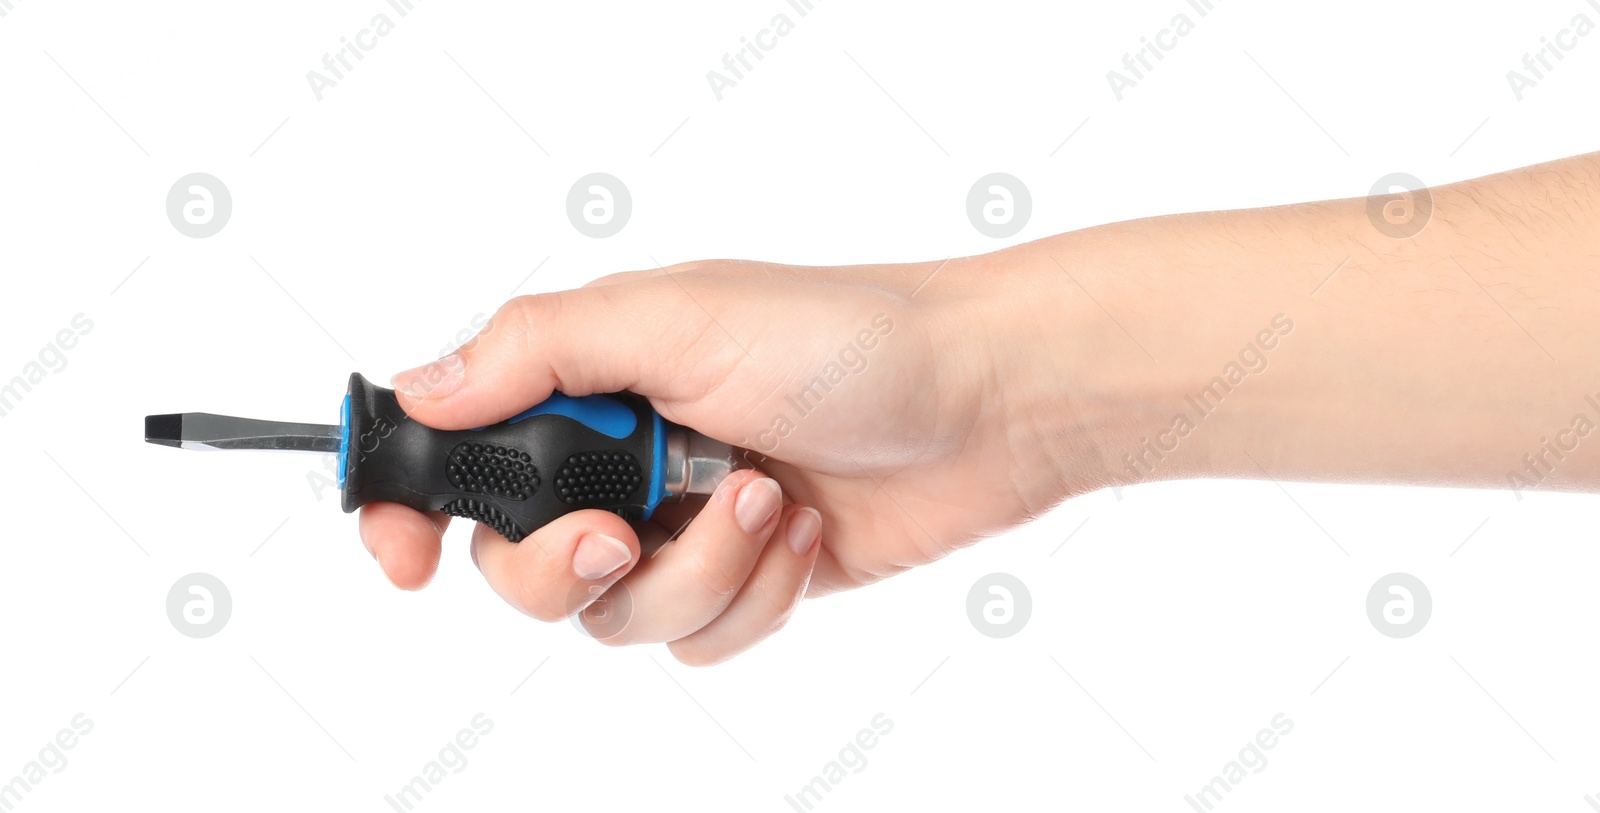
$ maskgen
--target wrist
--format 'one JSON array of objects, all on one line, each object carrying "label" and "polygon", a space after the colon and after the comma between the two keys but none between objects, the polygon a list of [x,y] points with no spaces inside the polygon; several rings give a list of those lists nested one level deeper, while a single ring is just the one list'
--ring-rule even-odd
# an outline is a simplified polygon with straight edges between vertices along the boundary
[{"label": "wrist", "polygon": [[[1019,282],[996,293],[989,323],[997,375],[995,399],[1013,432],[1009,439],[1013,456],[1033,472],[1049,471],[1048,490],[1039,497],[1049,503],[1102,488],[1186,476],[1182,458],[1160,449],[1162,433],[1171,426],[1177,391],[1173,363],[1161,364],[1150,326],[1175,318],[1166,300],[1170,287],[1136,262],[1118,255],[1123,249],[1101,232],[1092,230],[1061,235],[999,252],[998,256]],[[1153,468],[1142,464],[1152,450],[1161,456]]]},{"label": "wrist", "polygon": [[[989,255],[1009,280],[991,295],[986,319],[997,376],[993,396],[1013,430],[1010,445],[1018,461],[1034,456],[1030,469],[1051,471],[1050,492],[1037,497],[1050,502],[1100,488],[1206,476],[1260,476],[1250,461],[1253,448],[1264,465],[1292,427],[1296,392],[1270,383],[1295,354],[1297,315],[1316,279],[1301,285],[1303,274],[1281,272],[1272,261],[1272,243],[1291,227],[1281,211],[1265,210],[1245,220],[1229,215],[1186,216],[1124,223],[1057,236]],[[1247,256],[1239,250],[1239,240],[1252,240],[1261,251]],[[1339,263],[1335,256],[1320,273],[1325,274]],[[1240,236],[1241,227],[1258,232]]]},{"label": "wrist", "polygon": [[1178,388],[1170,381],[1172,369],[1154,363],[1139,329],[1149,321],[1165,319],[1164,285],[1147,281],[1131,286],[1111,270],[1133,270],[1113,254],[1121,249],[1095,230],[1060,235],[988,254],[950,261],[942,271],[939,287],[920,296],[932,322],[961,337],[942,350],[942,380],[968,382],[962,396],[976,415],[969,445],[992,450],[1016,494],[1025,518],[1040,514],[1067,497],[1136,481],[1181,476],[1185,469],[1166,460],[1156,475],[1132,478],[1125,469],[1154,426],[1169,427]]}]

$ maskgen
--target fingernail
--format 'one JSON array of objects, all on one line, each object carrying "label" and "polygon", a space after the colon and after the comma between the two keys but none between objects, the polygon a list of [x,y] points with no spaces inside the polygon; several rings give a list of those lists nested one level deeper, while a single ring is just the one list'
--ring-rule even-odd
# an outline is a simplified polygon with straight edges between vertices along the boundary
[{"label": "fingernail", "polygon": [[464,379],[465,361],[459,353],[452,353],[433,362],[394,375],[391,379],[392,388],[413,398],[432,399],[445,397],[458,388]]},{"label": "fingernail", "polygon": [[631,558],[631,552],[625,544],[616,538],[596,533],[591,533],[582,537],[575,552],[573,562],[574,573],[581,579],[591,581],[604,578],[628,563]]},{"label": "fingernail", "polygon": [[741,489],[735,503],[735,516],[737,524],[747,533],[755,534],[762,529],[781,506],[782,496],[780,486],[772,478],[761,478],[745,484]]},{"label": "fingernail", "polygon": [[787,542],[793,551],[798,555],[803,557],[807,555],[818,538],[821,524],[820,513],[814,509],[807,507],[795,513],[791,518],[788,530]]}]

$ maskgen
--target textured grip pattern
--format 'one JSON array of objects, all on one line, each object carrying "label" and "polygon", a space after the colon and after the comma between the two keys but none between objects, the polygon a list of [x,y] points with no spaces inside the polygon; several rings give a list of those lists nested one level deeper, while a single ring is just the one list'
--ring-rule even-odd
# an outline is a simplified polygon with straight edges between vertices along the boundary
[{"label": "textured grip pattern", "polygon": [[446,473],[450,484],[468,493],[488,494],[508,499],[525,500],[537,490],[541,482],[536,468],[528,454],[503,446],[481,443],[461,443],[453,449],[447,459]]},{"label": "textured grip pattern", "polygon": [[581,505],[625,500],[635,492],[643,481],[642,469],[637,459],[627,451],[592,451],[575,454],[568,458],[559,471],[553,483],[557,493],[564,504]]},{"label": "textured grip pattern", "polygon": [[523,538],[524,534],[510,517],[489,503],[467,498],[459,498],[446,504],[441,509],[444,513],[478,522],[488,526],[505,537],[510,541],[517,542]]}]

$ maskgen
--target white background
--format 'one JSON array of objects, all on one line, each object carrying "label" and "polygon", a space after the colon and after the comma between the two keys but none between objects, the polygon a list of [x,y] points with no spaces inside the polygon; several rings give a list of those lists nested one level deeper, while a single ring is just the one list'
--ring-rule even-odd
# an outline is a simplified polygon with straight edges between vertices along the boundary
[{"label": "white background", "polygon": [[[426,0],[402,20],[380,0],[247,3],[17,1],[0,22],[0,380],[16,374],[79,312],[94,321],[88,336],[0,424],[10,525],[0,552],[0,784],[14,776],[79,712],[95,725],[16,809],[328,809],[377,811],[480,712],[495,726],[417,809],[793,810],[786,802],[881,712],[895,727],[816,809],[1122,809],[1179,811],[1278,712],[1295,727],[1219,805],[1222,810],[1586,809],[1584,794],[1599,793],[1594,497],[1250,482],[1176,482],[1078,498],[1029,527],[864,591],[807,603],[781,635],[720,668],[687,669],[658,647],[615,650],[519,615],[490,593],[466,555],[466,524],[452,528],[437,582],[417,595],[393,590],[364,551],[331,489],[318,500],[308,482],[316,456],[182,453],[140,442],[142,415],[192,409],[331,423],[353,369],[375,379],[433,358],[511,294],[573,287],[604,273],[711,256],[825,264],[945,258],[1123,218],[1363,195],[1380,176],[1400,170],[1438,184],[1596,149],[1600,35],[1591,35],[1518,103],[1504,75],[1589,6],[1580,0],[1310,4],[1225,0],[1202,20],[1181,0],[1112,4],[823,2],[802,19],[782,2],[527,4]],[[967,188],[996,170],[1017,175],[1033,190],[1033,219],[1014,239],[983,238],[965,219]],[[633,220],[611,239],[581,237],[565,218],[567,188],[594,170],[618,175],[633,190]],[[1433,592],[1434,617],[1415,638],[1380,637],[1364,612],[1368,587],[1395,570],[1417,575]],[[172,182],[196,170],[222,178],[234,198],[231,222],[208,240],[180,236],[163,209]],[[966,618],[967,589],[995,570],[1021,577],[1033,596],[1032,620],[1012,639],[981,637]],[[222,579],[235,604],[226,628],[204,641],[178,635],[164,611],[169,586],[197,570]],[[1198,25],[1121,103],[1105,74],[1182,10]],[[718,102],[704,76],[781,11],[796,29]],[[319,102],[305,76],[381,11],[396,28]]]}]

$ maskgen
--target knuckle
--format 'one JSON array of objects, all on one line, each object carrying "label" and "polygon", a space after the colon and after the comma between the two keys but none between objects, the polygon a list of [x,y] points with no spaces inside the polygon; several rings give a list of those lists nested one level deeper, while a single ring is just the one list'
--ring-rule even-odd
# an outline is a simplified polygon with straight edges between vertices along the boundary
[{"label": "knuckle", "polygon": [[544,333],[548,333],[550,324],[559,318],[564,308],[568,306],[573,293],[568,290],[518,296],[506,301],[496,312],[483,332],[504,331],[505,339],[514,345],[522,345]]},{"label": "knuckle", "polygon": [[712,666],[727,660],[735,653],[715,649],[695,636],[667,643],[668,650],[674,658],[684,665],[698,668]]},{"label": "knuckle", "polygon": [[635,627],[634,606],[632,596],[626,584],[613,584],[592,600],[577,599],[582,603],[582,607],[572,607],[576,614],[575,619],[587,635],[602,644],[613,647],[642,642],[643,631]]},{"label": "knuckle", "polygon": [[749,261],[729,259],[711,258],[713,259],[700,259],[680,262],[664,268],[674,275],[721,275],[741,272],[760,265]]},{"label": "knuckle", "polygon": [[797,608],[803,597],[808,580],[801,581],[796,590],[796,585],[776,583],[776,580],[764,580],[760,583],[752,586],[753,596],[757,599],[762,617],[772,619],[770,630],[775,631],[783,627]]},{"label": "knuckle", "polygon": [[786,627],[801,597],[797,596],[794,601],[789,604],[787,608],[776,616],[763,631],[758,640],[763,640],[777,633]]},{"label": "knuckle", "polygon": [[691,566],[697,577],[694,582],[700,590],[720,604],[725,604],[742,586],[747,576],[725,557],[709,551],[702,549],[696,551],[692,559]]},{"label": "knuckle", "polygon": [[585,622],[585,629],[589,631],[591,638],[602,645],[613,648],[630,645],[636,642],[621,632],[610,634],[603,637]]},{"label": "knuckle", "polygon": [[640,272],[636,271],[622,271],[605,275],[585,284],[585,288],[593,288],[625,282],[637,278]]},{"label": "knuckle", "polygon": [[549,601],[546,594],[545,586],[535,573],[530,570],[519,569],[513,574],[512,589],[515,604],[521,612],[542,622],[554,622],[566,617],[567,613]]},{"label": "knuckle", "polygon": [[580,612],[578,618],[588,636],[602,645],[615,648],[643,642],[641,638],[633,633],[629,619],[621,622],[606,620],[597,620],[591,617],[586,609]]}]

